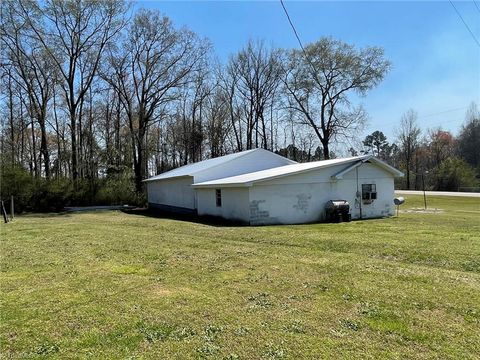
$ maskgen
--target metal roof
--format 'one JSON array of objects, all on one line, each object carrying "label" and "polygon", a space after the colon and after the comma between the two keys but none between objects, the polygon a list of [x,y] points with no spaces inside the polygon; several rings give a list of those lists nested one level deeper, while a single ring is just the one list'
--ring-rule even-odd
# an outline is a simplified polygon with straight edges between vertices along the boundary
[{"label": "metal roof", "polygon": [[[203,182],[192,185],[194,187],[209,187],[222,186],[227,187],[250,186],[254,183],[273,179],[296,174],[343,164],[358,163],[358,165],[367,161],[374,163],[380,167],[398,177],[403,176],[403,173],[371,155],[363,155],[354,157],[334,159],[305,163],[299,163],[277,167],[230,177]],[[341,179],[345,171],[343,170],[340,172],[332,176],[333,179]],[[344,170],[350,170],[350,166],[348,168]]]},{"label": "metal roof", "polygon": [[248,154],[258,152],[267,152],[274,156],[280,157],[293,164],[297,163],[272,152],[262,149],[258,148],[256,149],[248,150],[223,156],[202,161],[186,165],[149,178],[143,181],[150,181],[161,180],[180,177],[191,176],[211,168],[222,165],[226,163],[239,158]]}]

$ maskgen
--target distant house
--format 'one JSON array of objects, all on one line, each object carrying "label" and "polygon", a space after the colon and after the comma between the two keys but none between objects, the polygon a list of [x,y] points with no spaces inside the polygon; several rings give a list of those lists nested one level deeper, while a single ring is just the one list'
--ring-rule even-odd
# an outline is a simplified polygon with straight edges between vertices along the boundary
[{"label": "distant house", "polygon": [[296,164],[296,162],[288,159],[269,151],[262,149],[253,149],[207,160],[183,166],[150,178],[145,180],[147,187],[148,201],[149,207],[158,209],[183,213],[197,213],[198,206],[197,193],[192,185],[198,183],[221,178],[263,170],[286,165]]},{"label": "distant house", "polygon": [[[362,219],[389,216],[394,214],[394,177],[404,176],[401,172],[382,161],[370,155],[305,163],[295,163],[272,153],[252,151],[249,156],[243,154],[249,152],[228,155],[230,160],[226,161],[220,158],[198,163],[189,166],[206,172],[189,171],[185,179],[173,177],[169,173],[161,174],[167,176],[163,182],[149,179],[148,185],[149,206],[157,207],[161,204],[190,208],[200,215],[217,216],[253,225],[280,224],[294,224],[316,222],[325,220],[325,206],[329,200],[345,200],[349,202],[351,219]],[[217,164],[211,168],[207,163],[216,160]],[[173,171],[186,172],[187,166]],[[264,166],[264,169],[256,171],[251,168]],[[235,168],[237,174],[231,175]]]}]

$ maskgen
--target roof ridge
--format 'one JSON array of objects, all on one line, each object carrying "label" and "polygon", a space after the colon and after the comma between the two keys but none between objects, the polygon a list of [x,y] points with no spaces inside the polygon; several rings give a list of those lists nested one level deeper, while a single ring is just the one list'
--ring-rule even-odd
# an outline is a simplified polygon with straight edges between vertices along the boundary
[{"label": "roof ridge", "polygon": [[[235,184],[243,185],[250,184],[302,173],[312,171],[321,167],[322,164],[316,164],[321,163],[327,167],[353,162],[374,159],[377,166],[384,167],[384,169],[393,173],[395,171],[401,174],[401,172],[370,154],[360,156],[345,158],[322,160],[313,162],[289,164],[269,169],[260,170],[244,174],[236,175],[218,179],[201,182],[202,183],[193,184],[194,187],[211,186],[227,184],[226,180],[239,179],[239,182],[230,182],[230,185]],[[264,177],[246,179],[241,179],[251,175],[263,172],[266,174],[272,173]],[[275,173],[275,170],[279,170],[281,168],[287,168],[290,167],[295,167],[296,169],[282,173]],[[325,164],[325,162],[332,160],[332,164]]]},{"label": "roof ridge", "polygon": [[[181,166],[163,173],[158,174],[144,180],[142,181],[152,181],[180,177],[189,176],[193,176],[206,170],[215,168],[219,166],[222,166],[232,161],[237,160],[245,156],[259,151],[264,152],[268,152],[269,154],[285,160],[292,163],[287,165],[297,164],[295,162],[271,151],[261,148],[254,148],[256,149],[251,149],[233,153],[192,163]],[[210,165],[206,168],[195,169],[188,171],[187,167],[198,167],[202,163],[212,161],[214,161],[217,160],[217,162]],[[182,174],[182,170],[188,172]],[[222,162],[221,158],[226,158]]]},{"label": "roof ridge", "polygon": [[[255,151],[256,150],[264,150],[260,148],[257,148],[253,149],[245,150],[243,151],[226,155],[223,156],[236,155],[237,155],[237,157],[233,157],[225,162],[213,165],[208,169],[211,169],[224,164],[232,161],[233,159],[237,159],[242,157]],[[202,169],[204,170],[197,171],[200,172],[205,170],[207,169]],[[213,159],[215,159],[214,157]],[[210,160],[209,158],[208,160]]]}]

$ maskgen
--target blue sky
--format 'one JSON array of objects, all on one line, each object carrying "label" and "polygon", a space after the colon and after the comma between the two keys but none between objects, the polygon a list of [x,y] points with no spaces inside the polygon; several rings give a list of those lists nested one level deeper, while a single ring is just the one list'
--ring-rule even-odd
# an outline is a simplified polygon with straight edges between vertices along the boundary
[{"label": "blue sky", "polygon": [[[404,1],[400,2],[384,1],[371,2],[355,1],[348,2],[334,1],[284,1],[304,45],[323,36],[332,36],[357,46],[380,46],[385,49],[386,57],[393,63],[393,68],[382,83],[361,100],[370,115],[367,133],[380,129],[391,139],[402,114],[412,107],[419,115],[419,125],[424,129],[438,127],[457,133],[465,118],[466,107],[473,101],[480,105],[480,49],[448,1],[435,2],[431,1],[422,2]],[[147,1],[137,3],[137,7],[156,8],[171,18],[177,26],[185,26],[211,41],[220,60],[224,61],[244,45],[248,39],[263,39],[268,44],[284,48],[297,48],[298,44],[289,25],[279,1]],[[472,1],[454,3],[480,42],[480,12]],[[480,0],[476,3],[480,8]]]}]

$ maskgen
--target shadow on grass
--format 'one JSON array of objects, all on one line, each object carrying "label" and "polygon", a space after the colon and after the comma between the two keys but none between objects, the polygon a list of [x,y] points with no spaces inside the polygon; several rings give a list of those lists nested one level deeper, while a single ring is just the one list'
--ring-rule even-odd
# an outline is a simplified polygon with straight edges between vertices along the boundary
[{"label": "shadow on grass", "polygon": [[142,208],[138,208],[134,209],[122,209],[121,212],[131,215],[163,219],[175,220],[184,221],[217,227],[244,227],[249,225],[244,222],[225,219],[221,217],[211,216],[201,216],[194,214],[186,214],[164,211],[156,209]]},{"label": "shadow on grass", "polygon": [[201,216],[194,214],[190,214],[171,212],[157,209],[147,208],[136,208],[134,209],[121,209],[122,212],[131,215],[141,216],[161,219],[165,219],[183,221],[218,227],[267,227],[271,226],[280,227],[286,226],[285,227],[302,229],[307,225],[331,226],[343,224],[348,224],[369,221],[380,220],[389,218],[390,217],[357,219],[347,222],[332,222],[316,221],[300,224],[285,224],[251,225],[245,222],[226,219],[221,217],[213,216]]},{"label": "shadow on grass", "polygon": [[57,212],[41,213],[24,213],[19,216],[24,217],[47,218],[64,217],[70,217],[74,214],[83,213],[89,213],[115,211],[119,210],[125,214],[137,216],[172,220],[183,221],[216,227],[288,227],[292,229],[304,230],[306,226],[315,226],[311,229],[318,230],[318,227],[330,226],[347,226],[348,224],[369,221],[375,221],[387,219],[398,219],[398,216],[390,217],[360,219],[356,219],[349,222],[333,222],[315,221],[299,224],[285,224],[251,225],[245,222],[238,220],[231,220],[216,216],[179,213],[150,208],[136,208],[132,207],[124,208],[118,207],[114,209],[104,208],[83,208],[80,210],[74,209],[70,209]]}]

